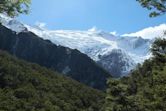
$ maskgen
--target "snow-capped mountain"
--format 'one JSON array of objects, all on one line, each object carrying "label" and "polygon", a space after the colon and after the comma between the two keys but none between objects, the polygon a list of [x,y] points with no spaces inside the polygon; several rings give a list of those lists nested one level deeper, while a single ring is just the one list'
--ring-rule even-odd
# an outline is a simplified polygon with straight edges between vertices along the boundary
[{"label": "snow-capped mountain", "polygon": [[3,23],[1,24],[12,30],[18,33],[24,31],[28,30],[27,29],[25,25],[19,21],[17,21],[17,20],[6,16],[2,14],[0,14],[0,23]]},{"label": "snow-capped mountain", "polygon": [[133,69],[134,69],[137,63],[141,63],[146,59],[148,59],[151,55],[149,51],[151,45],[153,40],[148,39],[144,39],[140,37],[115,36],[109,33],[99,30],[97,30],[94,28],[87,31],[69,30],[48,30],[42,27],[34,26],[30,26],[22,23],[14,19],[12,19],[3,15],[0,15],[0,20],[4,26],[5,26],[18,33],[24,31],[30,31],[34,33],[40,37],[51,41],[55,44],[65,46],[73,49],[77,49],[86,54],[108,71],[115,77],[118,77],[126,74]]}]

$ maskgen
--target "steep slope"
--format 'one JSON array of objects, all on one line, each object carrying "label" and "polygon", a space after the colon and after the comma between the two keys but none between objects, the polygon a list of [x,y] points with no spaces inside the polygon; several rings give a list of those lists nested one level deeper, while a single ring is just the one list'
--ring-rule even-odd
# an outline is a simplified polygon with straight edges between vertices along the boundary
[{"label": "steep slope", "polygon": [[[20,22],[15,19],[12,19],[3,15],[0,15],[0,21],[1,19],[3,25],[18,33],[27,30],[34,33],[43,39],[52,41],[54,44],[63,46],[68,47],[72,49],[76,49],[87,55],[98,63],[115,77],[118,77],[123,76],[127,74],[133,69],[134,69],[137,63],[143,63],[143,61],[150,57],[149,49],[151,45],[153,40],[144,39],[140,37],[127,37],[115,36],[107,32],[102,31],[95,28],[91,29],[87,31],[69,30],[48,30],[42,27],[38,26],[31,26],[24,24]],[[115,54],[119,57],[115,58],[111,56]],[[115,66],[114,67],[115,60],[117,65]],[[107,59],[104,58],[107,56]],[[116,66],[116,70],[114,69]]]},{"label": "steep slope", "polygon": [[0,110],[5,111],[101,111],[102,105],[104,102],[104,98],[105,94],[101,92],[85,86],[73,80],[62,75],[35,64],[31,64],[21,60],[19,60],[2,51],[0,51]]},{"label": "steep slope", "polygon": [[56,45],[47,40],[44,40],[40,38],[31,32],[25,31],[18,33],[14,32],[7,28],[1,25],[0,26],[0,49],[5,50],[7,51],[13,55],[31,62],[37,63],[48,68],[50,68],[57,71],[67,75],[80,82],[95,88],[100,89],[105,89],[106,87],[106,81],[109,76],[110,78],[110,76],[107,72],[97,65],[94,61],[90,59],[87,55],[83,54],[77,50],[73,50],[65,47],[60,46],[56,46]]}]

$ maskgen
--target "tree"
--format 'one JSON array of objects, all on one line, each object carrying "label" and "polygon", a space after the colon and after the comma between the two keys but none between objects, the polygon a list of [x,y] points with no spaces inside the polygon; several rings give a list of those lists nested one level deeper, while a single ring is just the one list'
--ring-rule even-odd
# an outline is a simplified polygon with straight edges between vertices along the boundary
[{"label": "tree", "polygon": [[143,7],[149,9],[147,10],[151,10],[151,12],[149,16],[151,17],[155,17],[166,13],[166,0],[137,0],[141,5]]},{"label": "tree", "polygon": [[109,88],[107,90],[106,105],[106,109],[104,110],[109,111],[131,111],[130,106],[130,101],[128,97],[127,92],[128,86],[124,84],[122,84],[120,80],[111,79],[110,78],[108,82]]},{"label": "tree", "polygon": [[29,11],[29,6],[31,2],[31,0],[0,0],[0,13],[2,13],[7,14],[7,15],[12,17],[17,16],[20,14],[27,14]]},{"label": "tree", "polygon": [[161,39],[163,38],[157,38],[154,42],[151,48],[151,51],[153,55],[156,59],[160,60],[160,62],[166,62],[166,39],[165,38]]}]

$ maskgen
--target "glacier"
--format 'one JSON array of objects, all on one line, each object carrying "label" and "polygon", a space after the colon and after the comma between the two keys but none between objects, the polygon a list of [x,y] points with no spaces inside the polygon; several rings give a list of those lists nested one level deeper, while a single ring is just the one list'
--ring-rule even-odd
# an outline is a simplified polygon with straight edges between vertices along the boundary
[{"label": "glacier", "polygon": [[150,52],[150,48],[152,43],[153,43],[154,39],[146,39],[141,37],[121,36],[117,36],[107,32],[93,28],[85,31],[75,30],[49,30],[45,28],[38,26],[31,26],[23,23],[17,20],[6,16],[2,14],[0,14],[0,21],[3,25],[12,30],[18,33],[25,31],[29,31],[32,32],[42,38],[46,40],[50,40],[54,44],[63,46],[68,47],[72,49],[76,49],[87,55],[109,72],[115,77],[118,77],[125,76],[132,70],[136,67],[138,63],[143,63],[144,61],[152,56]]}]

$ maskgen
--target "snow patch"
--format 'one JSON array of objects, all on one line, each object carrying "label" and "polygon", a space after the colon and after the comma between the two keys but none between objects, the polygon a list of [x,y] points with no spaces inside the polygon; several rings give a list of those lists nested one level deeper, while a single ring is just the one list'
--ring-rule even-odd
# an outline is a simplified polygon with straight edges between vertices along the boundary
[{"label": "snow patch", "polygon": [[67,66],[63,69],[62,73],[64,74],[68,74],[71,70],[69,66]]},{"label": "snow patch", "polygon": [[164,35],[164,31],[166,31],[166,24],[160,24],[162,25],[152,27],[146,28],[140,31],[134,33],[124,34],[121,36],[126,36],[133,37],[137,36],[138,37],[142,37],[146,39],[153,39],[157,37],[160,37]]}]

